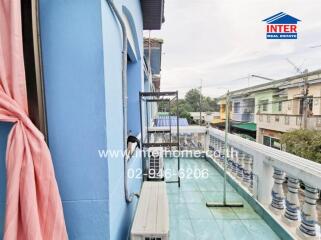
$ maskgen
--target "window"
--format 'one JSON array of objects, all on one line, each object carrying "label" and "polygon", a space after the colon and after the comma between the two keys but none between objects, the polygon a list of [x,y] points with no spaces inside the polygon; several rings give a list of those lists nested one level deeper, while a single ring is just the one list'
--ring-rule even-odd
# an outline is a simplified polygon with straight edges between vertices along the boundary
[{"label": "window", "polygon": [[32,19],[37,19],[38,9],[37,4],[33,4],[31,0],[21,1],[21,16],[23,43],[23,49],[25,70],[26,82],[28,101],[28,106],[29,116],[31,120],[40,131],[44,134],[46,141],[47,139],[47,133],[45,104],[44,93],[44,89],[41,59],[40,37],[38,34],[39,30],[39,26],[37,22]]},{"label": "window", "polygon": [[234,105],[234,113],[239,113],[240,111],[240,102],[235,102]]},{"label": "window", "polygon": [[288,101],[288,109],[289,111],[292,110],[292,101]]},{"label": "window", "polygon": [[290,116],[284,116],[284,119],[285,125],[289,125],[289,120],[290,122],[289,117]]},{"label": "window", "polygon": [[275,116],[275,122],[279,122],[279,116]]},{"label": "window", "polygon": [[269,136],[263,136],[263,144],[267,146],[270,146],[271,143],[270,138]]},{"label": "window", "polygon": [[259,102],[260,110],[264,112],[268,111],[268,100],[262,100]]},{"label": "window", "polygon": [[299,114],[302,115],[304,110],[304,99],[302,98],[300,99],[299,100]]},{"label": "window", "polygon": [[308,99],[308,108],[311,112],[312,114],[313,108],[313,98],[311,97],[309,98]]},{"label": "window", "polygon": [[278,105],[278,111],[281,112],[282,110],[282,102],[279,102]]},{"label": "window", "polygon": [[280,141],[279,139],[268,136],[263,136],[263,144],[270,147],[277,149],[279,149],[280,151],[281,147]]},{"label": "window", "polygon": [[244,108],[245,106],[244,111],[246,113],[254,113],[255,109],[255,99],[253,98],[249,99],[244,99]]}]

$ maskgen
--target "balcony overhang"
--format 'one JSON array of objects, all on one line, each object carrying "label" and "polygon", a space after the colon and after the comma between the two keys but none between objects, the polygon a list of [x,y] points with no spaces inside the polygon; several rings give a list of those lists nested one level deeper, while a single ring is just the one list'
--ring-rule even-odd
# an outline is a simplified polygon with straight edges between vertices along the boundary
[{"label": "balcony overhang", "polygon": [[162,23],[165,21],[164,16],[164,1],[166,0],[141,0],[141,5],[143,16],[143,29],[146,30],[160,30],[161,28]]}]

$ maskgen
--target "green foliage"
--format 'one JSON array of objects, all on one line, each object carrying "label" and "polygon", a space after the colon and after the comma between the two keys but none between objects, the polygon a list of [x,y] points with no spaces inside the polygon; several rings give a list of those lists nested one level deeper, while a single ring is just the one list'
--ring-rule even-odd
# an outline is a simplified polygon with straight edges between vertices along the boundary
[{"label": "green foliage", "polygon": [[316,162],[321,163],[321,131],[309,130],[304,130],[300,129],[302,130],[297,130],[289,132],[282,134],[281,139],[281,144],[286,146],[286,151],[288,152],[304,158],[309,159]]},{"label": "green foliage", "polygon": [[[197,89],[190,89],[186,94],[184,99],[179,99],[178,102],[178,108],[179,116],[182,118],[186,118],[190,124],[191,122],[192,124],[192,117],[189,112],[199,112],[200,110],[200,98],[201,98],[202,104],[202,112],[210,112],[219,111],[219,107],[217,104],[216,99],[215,99],[201,95],[201,97],[200,96],[200,91]],[[168,103],[162,102],[160,103],[159,104],[158,109],[161,113],[163,111],[165,112],[169,111],[168,107]],[[176,103],[172,103],[170,111],[172,115],[176,115],[177,106]]]},{"label": "green foliage", "polygon": [[184,101],[185,99],[186,104],[190,106],[190,108],[186,109],[187,111],[192,112],[196,112],[200,111],[200,100],[201,102],[201,111],[204,112],[210,112],[219,111],[219,107],[216,102],[216,99],[215,99],[208,97],[203,96],[198,89],[191,89],[186,93],[185,97]]},{"label": "green foliage", "polygon": [[[189,112],[193,111],[192,110],[191,106],[183,99],[179,99],[178,102],[178,112],[180,117],[182,118],[186,118],[189,123],[193,122],[192,121],[192,117]],[[176,115],[176,112],[177,108],[176,104],[171,106],[171,111],[172,115]]]}]

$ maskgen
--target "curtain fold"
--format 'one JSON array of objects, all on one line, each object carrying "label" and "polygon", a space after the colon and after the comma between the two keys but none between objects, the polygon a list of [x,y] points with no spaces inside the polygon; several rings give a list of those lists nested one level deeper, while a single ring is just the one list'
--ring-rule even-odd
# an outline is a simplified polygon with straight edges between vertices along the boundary
[{"label": "curtain fold", "polygon": [[8,137],[6,156],[7,185],[6,200],[6,208],[4,232],[4,240],[61,240],[68,239],[63,213],[63,209],[55,176],[51,156],[42,134],[34,125],[28,117],[26,84],[24,66],[22,37],[21,12],[20,0],[0,0],[0,121],[10,122],[14,123]]}]

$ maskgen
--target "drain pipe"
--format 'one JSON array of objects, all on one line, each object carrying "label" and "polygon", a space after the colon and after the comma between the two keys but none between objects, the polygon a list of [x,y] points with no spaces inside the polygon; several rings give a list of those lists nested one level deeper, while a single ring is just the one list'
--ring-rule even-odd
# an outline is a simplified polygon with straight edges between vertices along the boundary
[{"label": "drain pipe", "polygon": [[125,198],[127,203],[131,203],[133,199],[134,196],[140,197],[138,193],[130,193],[129,195],[128,184],[128,167],[127,144],[127,99],[128,101],[127,92],[127,54],[128,50],[127,39],[127,32],[125,24],[122,18],[113,1],[114,0],[106,0],[119,22],[122,29],[123,48],[122,51],[122,90],[123,112],[123,149],[124,155],[123,159],[124,163],[124,184]]}]

